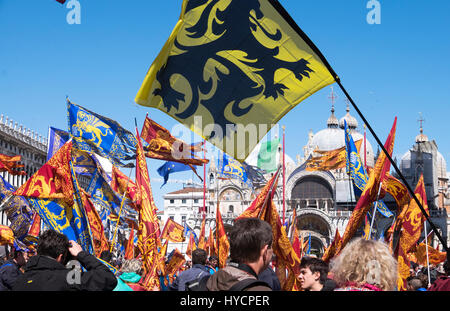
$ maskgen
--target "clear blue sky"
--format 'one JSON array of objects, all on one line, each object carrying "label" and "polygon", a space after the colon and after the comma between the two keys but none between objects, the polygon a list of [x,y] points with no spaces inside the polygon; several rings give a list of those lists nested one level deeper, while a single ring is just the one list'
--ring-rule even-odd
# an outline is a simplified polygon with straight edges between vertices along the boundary
[{"label": "clear blue sky", "polygon": [[[66,22],[67,8],[54,0],[25,1],[0,0],[0,113],[46,137],[49,125],[67,130],[66,96],[76,103],[118,121],[121,125],[134,132],[134,118],[138,121],[139,131],[147,111],[152,118],[170,130],[177,122],[160,111],[135,104],[134,98],[152,62],[171,32],[180,14],[182,0],[157,1],[139,0],[127,1],[81,0],[81,25],[70,25]],[[450,2],[445,0],[424,1],[412,0],[381,0],[381,25],[368,25],[366,16],[370,10],[366,8],[367,0],[334,1],[330,0],[303,1],[299,0],[280,0],[282,4],[301,28],[321,50],[383,143],[396,115],[398,122],[394,156],[400,156],[412,146],[419,129],[419,111],[425,117],[424,132],[431,139],[435,139],[441,152],[447,161],[450,157],[450,142],[446,134],[450,108],[450,42],[448,32],[450,28]],[[306,143],[309,129],[315,132],[323,129],[330,113],[329,88],[325,88],[310,97],[296,107],[279,122],[286,127],[286,152],[293,160]],[[163,207],[162,194],[178,189],[181,185],[169,184],[160,189],[161,182],[151,181],[158,209]],[[345,114],[344,96],[337,87],[336,115],[339,119]],[[151,178],[158,178],[156,170],[163,162],[148,160]],[[187,179],[195,177],[189,171],[170,176],[176,179]],[[368,134],[370,141],[376,151],[376,141]],[[351,113],[357,118],[361,128],[362,122],[352,108]]]}]

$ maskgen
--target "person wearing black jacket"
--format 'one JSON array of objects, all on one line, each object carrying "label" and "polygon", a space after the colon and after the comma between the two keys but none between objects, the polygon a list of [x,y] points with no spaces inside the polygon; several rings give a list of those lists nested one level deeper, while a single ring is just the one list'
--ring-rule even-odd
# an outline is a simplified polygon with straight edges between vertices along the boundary
[{"label": "person wearing black jacket", "polygon": [[[40,236],[37,248],[37,255],[30,258],[25,268],[25,273],[19,277],[13,287],[14,291],[74,291],[78,290],[99,291],[111,291],[117,286],[117,279],[107,266],[105,265],[94,256],[82,250],[81,246],[74,241],[69,241],[65,235],[52,230],[47,230]],[[68,269],[65,265],[68,259],[76,259],[88,271],[82,272],[78,269]]]},{"label": "person wearing black jacket", "polygon": [[3,263],[0,268],[0,291],[10,291],[18,278],[23,274],[20,268],[24,267],[27,262],[28,258],[28,254],[26,250],[13,249],[12,258]]}]

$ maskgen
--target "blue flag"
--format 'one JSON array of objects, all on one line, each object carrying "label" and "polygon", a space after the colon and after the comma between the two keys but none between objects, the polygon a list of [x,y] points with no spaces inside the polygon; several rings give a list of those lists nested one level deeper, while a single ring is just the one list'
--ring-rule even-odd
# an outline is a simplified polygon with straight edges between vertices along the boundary
[{"label": "blue flag", "polygon": [[177,172],[186,171],[191,170],[191,167],[187,165],[177,162],[167,161],[167,162],[157,169],[158,174],[164,178],[164,182],[161,186],[161,188],[166,184],[169,178],[169,174]]},{"label": "blue flag", "polygon": [[347,122],[344,120],[345,137],[346,147],[346,159],[347,169],[353,182],[355,196],[360,197],[368,181],[368,177],[355,144],[349,130],[347,126]]},{"label": "blue flag", "polygon": [[392,211],[390,211],[388,207],[386,205],[382,200],[378,200],[376,203],[376,207],[377,209],[383,216],[388,218],[393,216],[394,215]]},{"label": "blue flag", "polygon": [[238,179],[247,184],[252,184],[248,177],[246,171],[244,167],[241,163],[222,152],[222,157],[218,156],[218,163],[219,175],[226,178],[234,178]]},{"label": "blue flag", "polygon": [[134,159],[137,142],[136,137],[129,131],[120,126],[120,124],[115,121],[90,111],[80,106],[74,104],[68,101],[68,122],[69,130],[73,138],[73,143],[74,147],[82,150],[96,153],[108,159],[114,164],[120,166],[127,166],[121,161]]},{"label": "blue flag", "polygon": [[195,244],[198,245],[198,238],[196,234],[193,229],[189,227],[185,221],[184,226],[184,236],[187,237],[188,237],[190,233],[192,233],[194,237]]},{"label": "blue flag", "polygon": [[308,248],[306,254],[310,254],[311,248],[311,233],[309,233],[308,244]]},{"label": "blue flag", "polygon": [[16,189],[1,176],[0,177],[0,202],[3,202],[3,200],[8,200],[8,201],[3,208],[4,214],[5,212],[10,223],[9,227],[10,227],[14,234],[15,238],[21,241],[27,236],[28,231],[33,219],[33,212],[29,206],[28,202],[24,197],[20,196],[11,195]]},{"label": "blue flag", "polygon": [[48,139],[47,160],[47,161],[70,139],[70,135],[68,132],[53,127],[49,127]]}]

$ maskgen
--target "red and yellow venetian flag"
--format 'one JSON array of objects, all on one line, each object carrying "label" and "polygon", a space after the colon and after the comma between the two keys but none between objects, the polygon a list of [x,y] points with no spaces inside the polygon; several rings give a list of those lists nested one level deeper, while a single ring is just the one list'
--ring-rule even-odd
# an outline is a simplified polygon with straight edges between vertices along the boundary
[{"label": "red and yellow venetian flag", "polygon": [[29,178],[27,182],[17,189],[14,193],[14,195],[45,199],[62,199],[70,205],[73,205],[73,195],[74,193],[71,173],[70,168],[72,141],[70,140],[63,145],[50,160],[43,165],[38,171]]},{"label": "red and yellow venetian flag", "polygon": [[230,245],[228,240],[223,222],[221,213],[219,208],[219,204],[217,204],[216,215],[216,232],[217,250],[218,256],[219,268],[224,268],[226,265],[226,261],[228,257]]},{"label": "red and yellow venetian flag", "polygon": [[[420,237],[425,219],[425,217],[414,199],[411,200],[408,206],[402,214],[402,218],[398,221],[401,227],[399,241],[395,250],[394,251],[394,256],[397,257],[398,265],[398,275],[397,284],[398,290],[402,291],[406,290],[406,280],[409,275],[410,262],[409,264],[408,254],[416,244]],[[427,199],[424,182],[422,173],[417,184],[414,194],[423,207],[426,213],[428,213]]]},{"label": "red and yellow venetian flag", "polygon": [[206,218],[204,214],[203,216],[203,220],[201,226],[200,235],[199,235],[197,248],[205,250],[206,247],[205,242],[205,232]]},{"label": "red and yellow venetian flag", "polygon": [[340,242],[341,244],[341,237],[337,228],[336,227],[336,232],[334,238],[332,242],[326,250],[322,257],[322,259],[323,261],[328,263],[336,254],[336,251],[339,247]]},{"label": "red and yellow venetian flag", "polygon": [[[200,158],[195,155],[195,153],[202,150],[198,145],[190,145],[179,139],[174,137],[168,130],[146,116],[141,133],[141,136],[149,145],[145,147],[145,154],[147,157],[161,160],[179,162],[188,165],[202,165],[207,164],[209,160]],[[187,150],[183,150],[184,147]],[[194,171],[196,170],[191,167]]]},{"label": "red and yellow venetian flag", "polygon": [[197,245],[195,243],[194,237],[191,231],[188,244],[186,251],[186,255],[192,258],[192,253],[196,248],[197,250]]},{"label": "red and yellow venetian flag", "polygon": [[297,276],[300,272],[300,259],[295,252],[290,241],[285,231],[282,227],[281,221],[276,206],[271,198],[268,203],[264,213],[261,218],[263,220],[267,222],[271,225],[272,229],[273,237],[273,244],[272,246],[274,254],[277,256],[277,263],[282,264],[290,271],[291,271]]},{"label": "red and yellow venetian flag", "polygon": [[[441,252],[437,250],[429,245],[428,246],[428,261],[430,265],[437,265],[445,261],[447,256],[447,252]],[[415,256],[417,260],[416,263],[423,266],[427,266],[427,245],[424,243],[420,243],[417,247],[416,251],[415,252]]]},{"label": "red and yellow venetian flag", "polygon": [[406,204],[408,204],[411,198],[408,191],[406,186],[399,180],[388,173],[385,175],[387,176],[384,180],[381,187],[386,192],[392,195],[396,202],[398,207],[400,208],[404,206]]},{"label": "red and yellow venetian flag", "polygon": [[183,265],[186,261],[185,258],[181,252],[176,248],[175,249],[170,259],[165,268],[165,275],[172,275],[176,273]]},{"label": "red and yellow venetian flag", "polygon": [[[363,221],[365,216],[372,205],[372,203],[376,201],[380,185],[385,180],[390,169],[390,162],[387,158],[386,154],[383,151],[379,156],[375,165],[369,176],[369,180],[366,185],[356,206],[351,215],[342,238],[341,245],[337,251],[336,256],[342,250],[353,236]],[[394,123],[386,141],[384,147],[391,157],[394,146],[397,117],[395,117]]]},{"label": "red and yellow venetian flag", "polygon": [[[315,153],[321,154],[320,156],[312,157],[306,161],[306,166],[305,170],[310,171],[315,171],[322,170],[327,171],[341,168],[346,167],[346,146],[329,151],[318,150],[314,150]],[[354,143],[359,153],[362,142],[362,138],[359,140]]]},{"label": "red and yellow venetian flag", "polygon": [[[233,220],[235,221],[242,218],[258,218],[263,212],[263,210],[267,204],[268,200],[272,199],[276,191],[270,191],[275,188],[278,180],[278,173],[273,176],[251,204],[243,213]],[[270,199],[267,195],[271,194]]]},{"label": "red and yellow venetian flag", "polygon": [[184,229],[182,225],[179,224],[170,218],[168,218],[161,234],[160,240],[165,239],[166,239],[177,243],[185,241],[184,233]]},{"label": "red and yellow venetian flag", "polygon": [[3,225],[0,225],[0,245],[13,245],[14,241],[14,234],[11,228],[7,226]]},{"label": "red and yellow venetian flag", "polygon": [[209,235],[207,243],[207,251],[210,257],[211,256],[216,255],[215,241],[214,237],[211,226],[209,230]]},{"label": "red and yellow venetian flag", "polygon": [[158,246],[161,245],[159,238],[160,234],[159,224],[157,216],[157,208],[154,202],[150,182],[145,156],[139,134],[136,128],[136,137],[138,142],[136,148],[136,179],[137,195],[138,199],[137,203],[139,215],[138,240],[138,247],[142,257],[144,272],[144,276],[142,284],[147,290],[160,290],[160,283],[158,275],[159,259]]},{"label": "red and yellow venetian flag", "polygon": [[18,170],[16,169],[23,168],[24,168],[24,164],[20,164],[19,162],[21,161],[21,155],[9,156],[0,153],[0,172],[7,172],[11,175],[26,175],[26,172],[22,170]]},{"label": "red and yellow venetian flag", "polygon": [[160,268],[159,266],[162,275],[165,275],[165,258],[167,251],[169,239],[168,241],[167,239],[159,251],[160,255]]},{"label": "red and yellow venetian flag", "polygon": [[40,233],[41,222],[41,218],[38,213],[35,213],[33,217],[33,221],[28,231],[28,236],[37,237],[35,238],[39,237]]},{"label": "red and yellow venetian flag", "polygon": [[134,242],[134,225],[131,225],[130,230],[130,232],[126,247],[124,258],[127,260],[135,258],[134,257],[134,251],[135,247]]},{"label": "red and yellow venetian flag", "polygon": [[96,256],[99,257],[103,251],[109,250],[109,243],[104,232],[104,228],[100,217],[98,213],[89,196],[82,188],[78,187],[80,190],[81,201],[86,212],[86,215],[88,220],[93,242],[94,251]]},{"label": "red and yellow venetian flag", "polygon": [[[125,191],[127,197],[133,202],[136,202],[138,198],[137,197],[137,191],[136,184],[132,181],[114,165],[112,167],[112,173],[111,188],[115,191],[119,193],[121,195],[123,195]],[[135,208],[134,203],[132,206]]]}]

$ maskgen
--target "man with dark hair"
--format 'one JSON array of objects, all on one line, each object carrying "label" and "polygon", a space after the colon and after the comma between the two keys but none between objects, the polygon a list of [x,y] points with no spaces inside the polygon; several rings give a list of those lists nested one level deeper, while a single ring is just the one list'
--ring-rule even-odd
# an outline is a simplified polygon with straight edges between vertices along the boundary
[{"label": "man with dark hair", "polygon": [[227,266],[210,276],[206,282],[206,290],[215,291],[271,291],[270,286],[265,282],[258,280],[258,275],[267,268],[272,258],[273,253],[272,246],[272,227],[266,222],[256,218],[243,218],[235,221],[234,225],[229,233],[230,251],[231,260]]},{"label": "man with dark hair", "polygon": [[186,291],[186,283],[190,282],[203,277],[210,275],[209,270],[205,265],[207,260],[207,254],[205,250],[201,249],[195,249],[192,253],[192,268],[186,270],[180,273],[177,278],[171,286],[171,290]]},{"label": "man with dark hair", "polygon": [[303,257],[300,264],[300,273],[299,278],[301,282],[301,286],[304,290],[309,291],[322,291],[327,281],[327,276],[329,271],[329,267],[327,263],[320,259],[311,257]]},{"label": "man with dark hair", "polygon": [[[30,258],[25,268],[25,273],[20,276],[13,287],[13,290],[24,291],[58,291],[81,290],[104,291],[113,290],[117,284],[116,276],[101,262],[94,256],[82,250],[81,246],[74,241],[69,241],[65,235],[52,230],[46,230],[39,238],[37,249],[37,255]],[[82,272],[77,269],[69,269],[65,266],[70,259],[77,260],[88,271]]]},{"label": "man with dark hair", "polygon": [[0,268],[0,291],[8,291],[12,290],[13,286],[19,277],[23,274],[21,268],[25,266],[28,260],[28,253],[27,249],[21,248],[15,244],[13,248],[12,247],[11,259],[7,260]]},{"label": "man with dark hair", "polygon": [[218,271],[218,260],[217,256],[213,256],[215,255],[209,257],[206,265],[209,269],[210,274],[213,274]]}]

